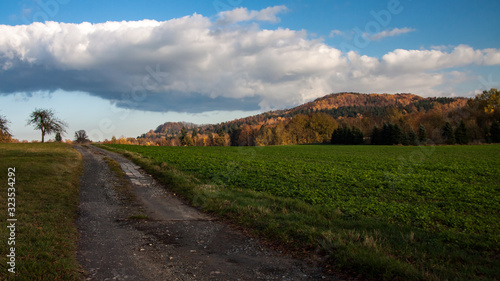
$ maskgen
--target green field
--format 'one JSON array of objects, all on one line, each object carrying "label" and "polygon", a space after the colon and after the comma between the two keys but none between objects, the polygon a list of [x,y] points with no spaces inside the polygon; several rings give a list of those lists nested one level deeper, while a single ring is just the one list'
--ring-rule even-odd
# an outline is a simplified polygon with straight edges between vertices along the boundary
[{"label": "green field", "polygon": [[313,247],[325,252],[332,266],[352,269],[375,277],[423,280],[468,280],[475,279],[494,280],[500,278],[500,180],[500,145],[470,146],[408,147],[386,146],[328,146],[220,147],[152,147],[108,145],[115,149],[138,153],[129,156],[201,208],[235,220],[259,233],[294,247]]},{"label": "green field", "polygon": [[[0,280],[76,280],[80,279],[79,266],[76,260],[76,243],[78,234],[74,221],[77,215],[79,177],[81,173],[81,155],[68,145],[62,144],[0,144],[0,181],[3,187],[0,193],[0,202],[2,213],[2,226],[0,230],[1,255],[0,262]],[[12,233],[7,228],[9,215],[7,208],[8,198],[15,198],[15,245],[7,245]],[[15,274],[8,272],[7,257],[10,253],[10,247],[15,247]],[[15,197],[11,196],[13,192],[7,188],[15,188]],[[15,182],[8,179],[15,178]]]}]

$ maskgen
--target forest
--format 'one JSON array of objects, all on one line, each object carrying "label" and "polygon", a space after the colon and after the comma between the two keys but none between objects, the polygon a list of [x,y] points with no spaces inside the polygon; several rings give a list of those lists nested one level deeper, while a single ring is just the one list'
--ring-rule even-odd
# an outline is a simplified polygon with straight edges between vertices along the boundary
[{"label": "forest", "polygon": [[490,89],[470,99],[464,98],[425,98],[411,94],[377,94],[343,93],[331,94],[291,109],[266,112],[261,114],[218,124],[206,125],[179,122],[175,123],[168,122],[136,138],[112,138],[104,143],[168,146],[255,146],[328,143],[337,144],[409,145],[444,144],[475,144],[500,142],[500,92],[496,89]]}]

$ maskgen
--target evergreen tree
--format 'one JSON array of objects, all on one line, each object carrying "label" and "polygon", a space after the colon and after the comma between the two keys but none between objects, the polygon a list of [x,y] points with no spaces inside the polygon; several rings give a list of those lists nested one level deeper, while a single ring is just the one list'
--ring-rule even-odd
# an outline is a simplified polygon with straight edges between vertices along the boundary
[{"label": "evergreen tree", "polygon": [[426,144],[427,142],[427,134],[425,126],[424,127],[421,123],[419,126],[418,133],[418,141],[422,144]]},{"label": "evergreen tree", "polygon": [[242,131],[241,128],[232,128],[230,132],[229,133],[230,138],[231,146],[239,146],[239,142],[238,141],[240,137],[241,131]]},{"label": "evergreen tree", "polygon": [[384,123],[381,133],[381,138],[380,136],[381,143],[379,144],[388,145],[394,145],[402,143],[403,135],[403,133],[400,126],[396,124],[388,123],[390,124]]},{"label": "evergreen tree", "polygon": [[363,143],[364,136],[360,129],[356,127],[348,128],[350,127],[344,126],[334,130],[334,131],[332,135],[332,144],[358,145]]},{"label": "evergreen tree", "polygon": [[353,137],[353,143],[351,144],[358,145],[363,144],[364,140],[364,135],[360,129],[356,127],[353,127],[352,131]]},{"label": "evergreen tree", "polygon": [[500,143],[500,122],[496,121],[494,122],[493,122],[490,128],[490,133],[491,141],[494,143]]},{"label": "evergreen tree", "polygon": [[408,137],[409,145],[417,146],[419,145],[419,141],[417,135],[413,129],[411,128],[408,134]]},{"label": "evergreen tree", "polygon": [[55,141],[57,142],[61,142],[62,141],[62,137],[60,132],[57,132],[55,136]]},{"label": "evergreen tree", "polygon": [[382,133],[380,129],[376,126],[375,125],[372,131],[371,144],[374,145],[378,145],[382,144],[381,137],[381,133]]},{"label": "evergreen tree", "polygon": [[450,123],[448,122],[447,121],[444,127],[443,126],[442,133],[443,139],[446,144],[455,144],[455,138],[454,131]]},{"label": "evergreen tree", "polygon": [[408,134],[404,132],[402,132],[401,137],[401,144],[405,146],[409,146],[410,145],[410,141],[409,134]]},{"label": "evergreen tree", "polygon": [[455,137],[456,143],[461,144],[467,144],[469,143],[469,139],[467,135],[467,130],[465,124],[466,123],[462,120],[457,128],[456,127],[455,133]]},{"label": "evergreen tree", "polygon": [[332,133],[332,144],[348,144],[349,140],[349,136],[351,135],[351,131],[347,126],[343,126],[333,131],[333,135]]},{"label": "evergreen tree", "polygon": [[390,124],[384,123],[382,128],[380,140],[381,140],[380,144],[385,145],[389,145],[393,144],[391,143],[392,125]]},{"label": "evergreen tree", "polygon": [[400,126],[396,124],[393,124],[392,126],[392,130],[390,138],[391,141],[390,142],[391,145],[401,144],[403,139],[404,134]]}]

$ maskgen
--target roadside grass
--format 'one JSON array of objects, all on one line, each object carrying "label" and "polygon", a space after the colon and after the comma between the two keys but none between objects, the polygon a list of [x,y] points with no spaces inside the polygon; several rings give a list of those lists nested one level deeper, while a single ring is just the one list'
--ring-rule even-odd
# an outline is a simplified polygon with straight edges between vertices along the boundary
[{"label": "roadside grass", "polygon": [[102,158],[108,165],[108,166],[114,175],[118,183],[114,185],[114,188],[117,193],[122,201],[122,202],[127,203],[132,203],[136,201],[136,197],[131,191],[131,187],[130,182],[126,174],[122,169],[119,163],[113,159],[107,157]]},{"label": "roadside grass", "polygon": [[[2,251],[0,261],[0,280],[78,280],[81,276],[81,269],[76,259],[78,232],[74,222],[77,216],[78,207],[79,179],[82,169],[82,160],[80,154],[66,144],[46,143],[42,144],[0,144],[0,181],[4,187],[0,193],[0,204],[4,211],[2,227],[0,227],[1,247]],[[16,270],[16,274],[8,273],[7,258],[7,239],[10,234],[5,226],[7,217],[7,171],[9,167],[15,167],[16,209]]]},{"label": "roadside grass", "polygon": [[143,215],[133,215],[128,217],[129,220],[147,220],[150,218],[146,215],[142,214]]},{"label": "roadside grass", "polygon": [[[491,229],[484,229],[484,234],[455,231],[443,231],[391,222],[382,216],[367,216],[357,213],[350,213],[329,205],[308,203],[303,200],[289,197],[275,196],[265,192],[235,187],[229,188],[223,184],[195,176],[193,172],[182,172],[176,166],[113,146],[105,146],[104,148],[122,153],[167,185],[172,190],[182,195],[194,205],[203,210],[231,220],[256,234],[279,242],[293,250],[299,252],[306,250],[312,253],[320,253],[325,259],[324,265],[331,270],[352,270],[369,278],[390,280],[500,280],[500,248],[497,234],[491,234]],[[496,207],[490,206],[479,206],[491,211],[484,216],[490,216],[490,228],[498,228],[499,219]],[[494,182],[495,171],[498,167],[484,167],[484,180]],[[490,154],[498,156],[498,146],[491,146]],[[457,148],[455,157],[462,157],[459,150]],[[366,208],[360,200],[360,209]],[[401,148],[395,147],[385,149],[396,150]],[[445,151],[453,149],[446,146]],[[437,197],[428,200],[439,200]]]}]

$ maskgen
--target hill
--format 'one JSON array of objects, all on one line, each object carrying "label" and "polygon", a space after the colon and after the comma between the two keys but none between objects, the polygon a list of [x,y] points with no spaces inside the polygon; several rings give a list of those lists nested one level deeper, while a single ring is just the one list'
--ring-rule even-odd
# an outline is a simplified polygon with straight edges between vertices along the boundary
[{"label": "hill", "polygon": [[467,99],[461,98],[425,98],[411,94],[372,94],[350,93],[336,93],[330,94],[312,101],[289,109],[270,111],[260,114],[230,121],[219,124],[200,126],[191,123],[177,122],[167,122],[157,127],[154,132],[160,134],[174,135],[179,134],[182,128],[191,129],[196,127],[201,128],[222,126],[227,127],[230,125],[254,124],[273,119],[286,118],[292,117],[298,114],[308,114],[316,112],[324,112],[335,117],[351,117],[372,113],[376,115],[382,116],[388,107],[394,107],[402,109],[408,112],[417,109],[428,111],[433,108],[436,103],[442,104],[457,103],[464,105]]},{"label": "hill", "polygon": [[372,94],[350,93],[334,93],[289,109],[271,111],[218,124],[202,125],[180,122],[167,122],[142,135],[132,142],[139,144],[176,145],[198,145],[202,146],[217,145],[270,145],[315,143],[330,142],[334,130],[340,127],[346,127],[359,129],[363,135],[362,142],[370,143],[374,129],[381,128],[387,124],[396,125],[396,131],[400,131],[403,139],[405,134],[411,137],[421,130],[421,141],[430,140],[434,143],[443,143],[447,141],[443,136],[443,128],[448,122],[454,131],[463,120],[471,139],[483,142],[487,141],[490,127],[497,121],[494,116],[483,116],[482,111],[468,106],[469,99],[440,97],[424,98],[417,95],[407,93],[401,94]]},{"label": "hill", "polygon": [[174,136],[180,133],[183,127],[189,130],[200,126],[192,123],[184,122],[167,122],[163,124],[158,126],[153,132],[157,134],[160,134],[168,136]]}]

